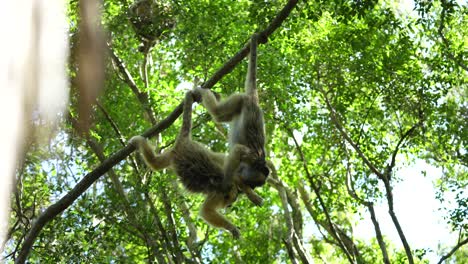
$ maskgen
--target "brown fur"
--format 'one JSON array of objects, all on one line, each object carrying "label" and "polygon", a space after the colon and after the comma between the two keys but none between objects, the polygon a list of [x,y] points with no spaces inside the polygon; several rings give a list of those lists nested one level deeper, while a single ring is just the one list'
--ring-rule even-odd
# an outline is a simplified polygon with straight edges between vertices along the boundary
[{"label": "brown fur", "polygon": [[224,189],[229,189],[232,183],[234,176],[238,174],[242,182],[252,188],[264,185],[269,172],[268,168],[265,161],[265,134],[263,113],[258,104],[258,96],[256,86],[256,63],[257,43],[258,35],[255,33],[251,40],[250,56],[249,63],[245,85],[246,92],[229,96],[225,101],[218,102],[211,90],[199,88],[195,90],[201,94],[203,103],[209,112],[217,122],[230,122],[230,134],[229,138],[230,148],[229,156],[224,168],[225,176]]},{"label": "brown fur", "polygon": [[234,177],[234,184],[227,190],[223,190],[222,185],[224,181],[224,168],[226,155],[224,154],[211,151],[202,144],[191,140],[191,117],[193,98],[192,91],[186,94],[184,105],[183,124],[179,135],[173,147],[161,154],[155,154],[152,148],[144,137],[138,136],[133,137],[130,142],[138,148],[148,166],[155,170],[160,170],[167,167],[171,167],[177,174],[185,188],[190,191],[196,193],[202,193],[206,195],[206,199],[202,206],[200,214],[205,221],[213,226],[229,230],[236,239],[241,235],[239,229],[216,210],[230,206],[237,198],[239,190],[245,193],[250,200],[257,205],[261,205],[263,200],[249,187],[241,182],[238,177]]}]

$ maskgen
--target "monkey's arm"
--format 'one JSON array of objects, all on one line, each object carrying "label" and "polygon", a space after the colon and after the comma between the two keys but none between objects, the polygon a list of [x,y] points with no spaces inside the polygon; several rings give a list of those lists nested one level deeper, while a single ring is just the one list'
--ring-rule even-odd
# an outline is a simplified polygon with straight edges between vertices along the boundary
[{"label": "monkey's arm", "polygon": [[170,151],[167,151],[161,154],[155,154],[151,146],[148,142],[147,139],[141,136],[135,136],[131,138],[129,143],[137,147],[139,151],[143,157],[146,164],[154,170],[160,170],[165,168],[171,165],[171,158]]},{"label": "monkey's arm", "polygon": [[218,194],[211,194],[207,196],[207,197],[202,206],[200,213],[201,217],[209,224],[215,227],[219,228],[223,228],[227,230],[232,234],[234,238],[238,239],[240,236],[240,232],[238,228],[217,211],[217,209],[222,207],[222,203],[223,199],[222,195]]},{"label": "monkey's arm", "polygon": [[240,188],[246,195],[251,202],[258,206],[261,206],[263,203],[263,198],[256,193],[253,189],[246,185],[242,183],[240,183],[238,184]]},{"label": "monkey's arm", "polygon": [[232,146],[231,150],[226,160],[224,167],[224,180],[222,186],[222,192],[227,191],[231,189],[233,182],[235,174],[238,170],[241,160],[248,160],[251,154],[251,152],[249,148],[245,146],[240,144],[235,144],[237,145]]}]

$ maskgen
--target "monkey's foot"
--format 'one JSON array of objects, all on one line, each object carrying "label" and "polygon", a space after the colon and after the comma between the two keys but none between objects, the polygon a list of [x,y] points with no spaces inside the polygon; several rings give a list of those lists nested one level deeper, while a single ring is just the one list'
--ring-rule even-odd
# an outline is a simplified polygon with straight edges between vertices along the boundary
[{"label": "monkey's foot", "polygon": [[146,138],[143,137],[138,135],[139,136],[135,136],[130,139],[128,143],[134,146],[135,147],[137,147],[144,142],[146,142]]},{"label": "monkey's foot", "polygon": [[263,198],[262,198],[259,196],[252,196],[254,197],[250,197],[251,202],[258,206],[262,206],[263,202]]},{"label": "monkey's foot", "polygon": [[200,90],[204,88],[198,87],[196,87],[190,91],[192,95],[194,101],[198,103],[200,103],[202,100],[202,95]]},{"label": "monkey's foot", "polygon": [[240,231],[237,227],[233,227],[227,231],[231,232],[232,235],[234,239],[239,239],[240,237]]}]

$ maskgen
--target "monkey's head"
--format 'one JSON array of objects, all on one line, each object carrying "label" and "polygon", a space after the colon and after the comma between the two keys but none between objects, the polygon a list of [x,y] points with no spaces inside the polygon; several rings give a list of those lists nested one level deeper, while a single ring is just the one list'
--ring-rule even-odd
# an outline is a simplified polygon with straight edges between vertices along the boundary
[{"label": "monkey's head", "polygon": [[239,174],[242,182],[252,188],[258,187],[264,185],[268,176],[270,171],[266,164],[265,158],[257,158],[254,162],[250,163],[245,162],[241,162],[239,166]]}]

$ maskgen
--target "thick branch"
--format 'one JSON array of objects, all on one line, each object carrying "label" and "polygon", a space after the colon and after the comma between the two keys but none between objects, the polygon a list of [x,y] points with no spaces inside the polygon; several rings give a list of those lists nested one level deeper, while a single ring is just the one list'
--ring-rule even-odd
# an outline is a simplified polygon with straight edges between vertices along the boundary
[{"label": "thick branch", "polygon": [[[44,226],[55,217],[66,209],[97,180],[114,166],[124,159],[134,151],[135,147],[131,145],[128,145],[123,148],[101,163],[96,169],[84,176],[82,180],[77,183],[74,188],[55,203],[49,206],[37,219],[29,231],[26,237],[18,257],[15,262],[18,263],[24,263],[29,252],[36,238]],[[165,119],[155,126],[144,132],[142,136],[149,137],[166,129],[175,121],[182,111],[182,107],[178,107]]]},{"label": "thick branch", "polygon": [[[396,228],[403,245],[410,264],[414,263],[411,250],[397,217],[394,211],[393,206],[393,197],[389,176],[378,171],[376,167],[372,164],[359,147],[349,136],[340,122],[337,117],[336,113],[329,100],[325,92],[321,88],[321,91],[326,102],[327,107],[330,113],[332,121],[335,125],[344,139],[351,145],[361,158],[364,162],[384,183],[386,191],[387,202],[389,206],[389,213]],[[402,143],[404,139],[403,136],[398,144]],[[404,134],[408,135],[411,133],[406,133]],[[407,132],[411,132],[411,128],[410,130]],[[397,150],[399,147],[397,145]],[[396,152],[393,153],[396,155]]]},{"label": "thick branch", "polygon": [[[98,167],[88,174],[71,190],[64,196],[55,203],[49,206],[37,219],[29,231],[25,239],[18,257],[14,263],[24,263],[33,245],[35,240],[44,226],[59,214],[65,210],[96,181],[104,174],[114,166],[124,159],[134,151],[135,147],[131,145],[127,145],[104,161]],[[211,88],[224,76],[230,72],[248,53],[249,48],[244,47],[219,70],[203,85],[203,88]],[[166,129],[179,117],[182,112],[182,102],[173,111],[168,117],[156,125],[144,132],[142,136],[149,138]],[[287,17],[297,3],[297,0],[290,0],[286,6],[282,9],[278,15],[262,34],[262,37],[265,41],[281,24]],[[134,84],[133,79],[128,79],[131,89],[137,88]],[[111,57],[115,60],[117,54],[111,53]],[[124,78],[132,77],[125,74]]]},{"label": "thick branch", "polygon": [[371,203],[367,206],[371,215],[371,219],[374,226],[375,231],[377,240],[382,253],[383,259],[385,264],[389,264],[391,263],[389,259],[387,251],[385,242],[384,242],[379,223],[378,223],[375,212],[374,208],[373,203]]},{"label": "thick branch", "polygon": [[408,263],[413,264],[414,262],[410,246],[408,242],[401,226],[394,210],[393,197],[392,189],[389,180],[385,178],[383,180],[386,191],[386,196],[389,209],[388,213],[389,213],[400,238],[401,241],[404,247],[405,252],[408,258]]},{"label": "thick branch", "polygon": [[[121,182],[113,169],[109,169],[108,174],[112,181],[117,192],[120,196],[122,202],[122,207],[126,214],[129,222],[139,233],[136,234],[138,238],[150,245],[152,253],[155,257],[162,260],[162,254],[159,246],[155,240],[152,236],[152,233],[148,232],[139,222],[136,217],[136,214],[131,206],[126,193]],[[105,161],[105,157],[103,149],[95,140],[88,136],[86,136],[86,141],[87,143],[101,162]],[[72,118],[70,119],[75,130],[79,131],[78,128],[78,122]],[[129,231],[133,234],[135,232]]]}]

